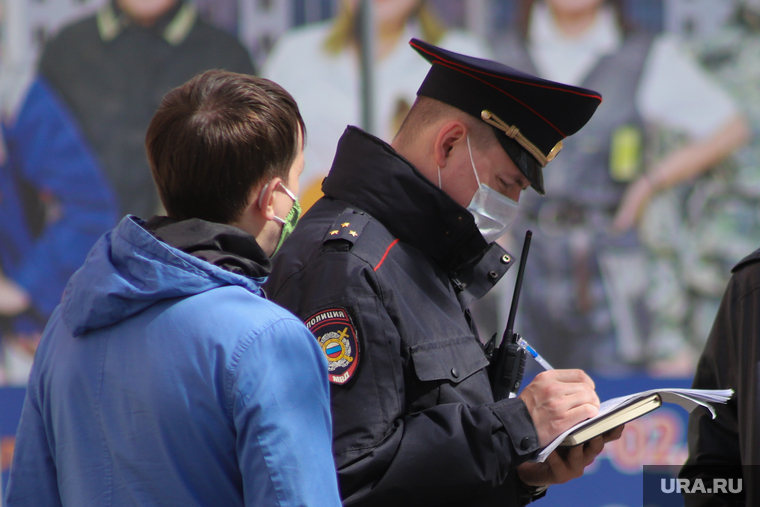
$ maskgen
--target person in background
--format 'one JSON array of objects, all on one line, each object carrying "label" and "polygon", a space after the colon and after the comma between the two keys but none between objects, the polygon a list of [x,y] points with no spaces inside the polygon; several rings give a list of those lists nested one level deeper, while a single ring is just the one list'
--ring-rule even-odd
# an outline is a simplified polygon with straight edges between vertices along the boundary
[{"label": "person in background", "polygon": [[35,73],[24,52],[29,47],[17,40],[8,40],[24,21],[16,3],[1,3],[0,18],[3,28],[0,43],[0,347],[0,383],[25,384],[37,343],[46,321],[61,298],[66,282],[83,261],[99,236],[115,225],[118,219],[114,198],[91,149],[70,112],[46,81]]},{"label": "person in background", "polygon": [[331,427],[326,362],[311,333],[298,319],[265,298],[261,286],[269,273],[270,259],[299,218],[298,178],[303,168],[304,125],[293,97],[275,83],[260,78],[216,70],[203,73],[167,94],[148,127],[146,145],[151,169],[168,215],[145,220],[129,215],[96,243],[83,266],[72,278],[41,339],[30,378],[16,440],[5,506],[56,505],[340,506],[331,448]]},{"label": "person in background", "polygon": [[605,442],[620,436],[622,428],[564,452],[552,452],[543,463],[530,463],[540,449],[574,424],[596,414],[600,404],[591,379],[581,370],[552,370],[538,375],[515,398],[496,397],[489,381],[490,351],[479,340],[467,307],[494,287],[514,261],[495,241],[509,227],[522,192],[530,186],[544,193],[543,169],[561,148],[563,138],[578,131],[590,118],[602,98],[595,92],[535,78],[494,62],[457,54],[413,38],[410,44],[431,65],[406,120],[390,145],[351,125],[340,139],[332,168],[322,187],[325,194],[309,211],[277,257],[266,290],[272,299],[297,314],[313,333],[328,361],[334,429],[333,448],[344,506],[518,506],[544,495],[547,486],[577,478],[601,451]]},{"label": "person in background", "polygon": [[192,2],[185,0],[108,0],[96,14],[64,27],[43,49],[39,64],[40,72],[73,112],[82,127],[86,138],[94,149],[117,198],[120,215],[131,214],[148,218],[159,210],[158,198],[145,157],[143,142],[147,125],[165,93],[202,71],[216,68],[252,75],[255,70],[247,50],[232,36],[200,19]]},{"label": "person in background", "polygon": [[[515,68],[550,79],[598,90],[605,100],[584,131],[566,142],[562,153],[547,170],[547,199],[527,195],[514,231],[517,237],[528,228],[534,232],[525,278],[534,282],[524,286],[520,301],[521,331],[550,363],[558,367],[576,367],[616,373],[668,361],[670,374],[686,374],[694,367],[687,345],[660,328],[652,313],[661,303],[657,294],[658,264],[649,260],[646,233],[636,228],[653,196],[698,177],[743,144],[748,136],[747,124],[728,95],[714,83],[690,56],[669,36],[657,36],[629,30],[619,2],[600,0],[524,0],[521,4],[524,22],[522,32],[507,32],[492,41],[497,60]],[[683,130],[690,141],[652,161],[644,157],[650,127]]]},{"label": "person in background", "polygon": [[[347,125],[361,125],[362,98],[358,41],[356,37],[358,0],[342,0],[335,20],[294,29],[280,37],[263,66],[262,75],[279,83],[291,92],[298,102],[310,131],[310,141],[305,150],[306,164],[303,201],[305,210],[321,196],[321,183],[332,163],[337,143]],[[383,1],[373,0],[375,27],[374,98],[375,130],[373,134],[386,141],[393,138],[415,98],[417,87],[428,71],[428,66],[406,48],[406,42],[415,37],[454,51],[478,57],[488,57],[490,52],[485,43],[477,37],[459,30],[446,30],[425,0],[407,0]]]},{"label": "person in background", "polygon": [[760,470],[760,442],[757,437],[757,429],[760,424],[760,371],[757,366],[760,362],[760,329],[757,316],[760,312],[760,250],[757,250],[734,266],[730,280],[697,367],[692,387],[696,389],[734,389],[734,394],[727,404],[715,404],[715,419],[706,409],[698,408],[689,415],[688,444],[689,456],[678,476],[690,480],[701,479],[705,485],[713,485],[713,479],[741,479],[740,494],[727,498],[712,488],[708,489],[708,494],[686,495],[686,507],[696,507],[714,505],[757,505],[760,500]]}]

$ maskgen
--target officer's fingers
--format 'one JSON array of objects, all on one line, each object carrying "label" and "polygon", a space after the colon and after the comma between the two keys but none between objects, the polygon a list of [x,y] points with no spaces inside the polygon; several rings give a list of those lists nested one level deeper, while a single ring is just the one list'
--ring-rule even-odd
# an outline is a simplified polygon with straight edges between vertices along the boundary
[{"label": "officer's fingers", "polygon": [[558,435],[578,423],[595,416],[598,412],[598,408],[592,404],[584,404],[578,405],[566,411],[561,419],[561,425]]},{"label": "officer's fingers", "polygon": [[580,382],[587,384],[593,389],[595,389],[595,383],[583,370],[577,369],[561,369],[557,370],[551,370],[543,372],[536,376],[536,380],[542,376],[548,380],[570,383]]},{"label": "officer's fingers", "polygon": [[583,447],[583,457],[584,467],[592,463],[597,456],[601,453],[604,447],[604,439],[602,436],[598,436],[581,445],[577,447]]},{"label": "officer's fingers", "polygon": [[559,452],[555,450],[547,457],[545,463],[548,467],[549,470],[547,474],[548,476],[547,482],[550,484],[558,484],[564,482],[570,479],[564,479],[567,475],[566,470],[568,467],[565,457],[561,456]]},{"label": "officer's fingers", "polygon": [[536,428],[541,445],[546,445],[563,432],[580,422],[594,416],[598,413],[598,401],[595,394],[591,391],[581,391],[570,395],[546,396],[546,393],[542,391],[530,393],[522,392],[520,398],[524,401]]},{"label": "officer's fingers", "polygon": [[537,431],[540,445],[545,446],[561,434],[576,424],[589,418],[594,416],[598,411],[597,407],[590,404],[585,404],[566,410],[552,411],[541,407],[529,412]]},{"label": "officer's fingers", "polygon": [[551,377],[543,377],[545,378],[535,380],[528,385],[523,391],[520,396],[529,406],[535,405],[537,406],[546,404],[555,405],[561,405],[557,408],[564,409],[578,404],[589,403],[599,406],[599,398],[591,385],[583,382],[567,382],[559,381]]},{"label": "officer's fingers", "polygon": [[[596,392],[588,388],[579,388],[574,392],[568,393],[567,397],[569,402],[577,405],[584,404],[588,404],[592,405],[598,409],[602,405]],[[585,384],[581,385],[585,387]]]},{"label": "officer's fingers", "polygon": [[579,477],[583,474],[584,466],[584,454],[582,444],[569,449],[567,452],[563,453],[564,457],[556,451],[550,454],[547,458],[547,462],[550,466],[552,471],[552,482],[558,484],[564,483],[572,479]]},{"label": "officer's fingers", "polygon": [[564,402],[569,406],[573,406],[579,404],[589,403],[599,407],[600,401],[597,394],[588,384],[582,383],[564,383],[558,382],[547,387],[546,392],[546,397],[556,399],[559,403]]},{"label": "officer's fingers", "polygon": [[565,413],[579,407],[588,405],[594,409],[589,417],[597,414],[600,404],[597,396],[594,391],[583,389],[579,389],[572,392],[568,392],[564,390],[559,390],[555,393],[547,392],[547,396],[542,400],[541,407],[556,417],[564,417]]},{"label": "officer's fingers", "polygon": [[614,441],[620,438],[625,427],[624,424],[605,432],[602,436],[605,444],[609,442]]}]

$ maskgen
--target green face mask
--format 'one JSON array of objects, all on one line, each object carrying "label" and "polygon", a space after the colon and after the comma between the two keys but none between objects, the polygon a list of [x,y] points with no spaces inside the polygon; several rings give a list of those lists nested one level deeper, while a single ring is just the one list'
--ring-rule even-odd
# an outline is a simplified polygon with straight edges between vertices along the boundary
[{"label": "green face mask", "polygon": [[285,219],[281,222],[283,225],[279,241],[273,253],[273,255],[278,251],[285,240],[293,231],[300,217],[301,211],[299,202],[295,198],[293,205],[290,210]]},{"label": "green face mask", "polygon": [[300,217],[301,211],[300,205],[295,195],[281,183],[279,184],[293,201],[293,205],[284,220],[283,219],[275,215],[274,219],[283,225],[279,241],[272,255],[273,257],[280,248],[285,240],[293,231]]}]

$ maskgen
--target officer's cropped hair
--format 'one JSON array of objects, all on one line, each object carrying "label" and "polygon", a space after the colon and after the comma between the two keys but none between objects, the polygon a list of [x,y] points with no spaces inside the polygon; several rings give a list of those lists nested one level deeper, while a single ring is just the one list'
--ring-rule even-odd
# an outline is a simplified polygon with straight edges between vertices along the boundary
[{"label": "officer's cropped hair", "polygon": [[261,78],[212,69],[199,75],[165,95],[147,130],[146,149],[153,177],[168,216],[178,219],[196,218],[219,223],[231,223],[239,219],[248,204],[252,190],[258,185],[278,176],[286,180],[299,148],[299,129],[305,135],[305,126],[296,103],[290,94],[274,82]]},{"label": "officer's cropped hair", "polygon": [[473,147],[484,148],[490,141],[496,141],[492,128],[484,122],[454,107],[429,97],[419,96],[411,108],[400,128],[394,141],[403,146],[408,146],[413,143],[419,133],[429,126],[442,119],[457,119],[466,124],[470,132],[470,140]]}]

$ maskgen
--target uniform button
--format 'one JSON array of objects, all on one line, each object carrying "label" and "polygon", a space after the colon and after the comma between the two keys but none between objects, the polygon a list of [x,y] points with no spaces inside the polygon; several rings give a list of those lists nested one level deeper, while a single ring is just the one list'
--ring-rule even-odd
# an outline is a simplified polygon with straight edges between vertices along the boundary
[{"label": "uniform button", "polygon": [[451,371],[451,373],[454,378],[458,378],[459,377],[459,373],[457,369],[456,368],[452,368]]},{"label": "uniform button", "polygon": [[503,264],[507,264],[511,261],[511,257],[509,255],[505,254],[500,259]]},{"label": "uniform button", "polygon": [[499,274],[498,273],[494,271],[490,271],[488,274],[489,278],[494,279],[498,278]]},{"label": "uniform button", "polygon": [[531,445],[531,441],[530,437],[524,437],[521,441],[520,446],[522,450],[527,450],[529,449]]}]

